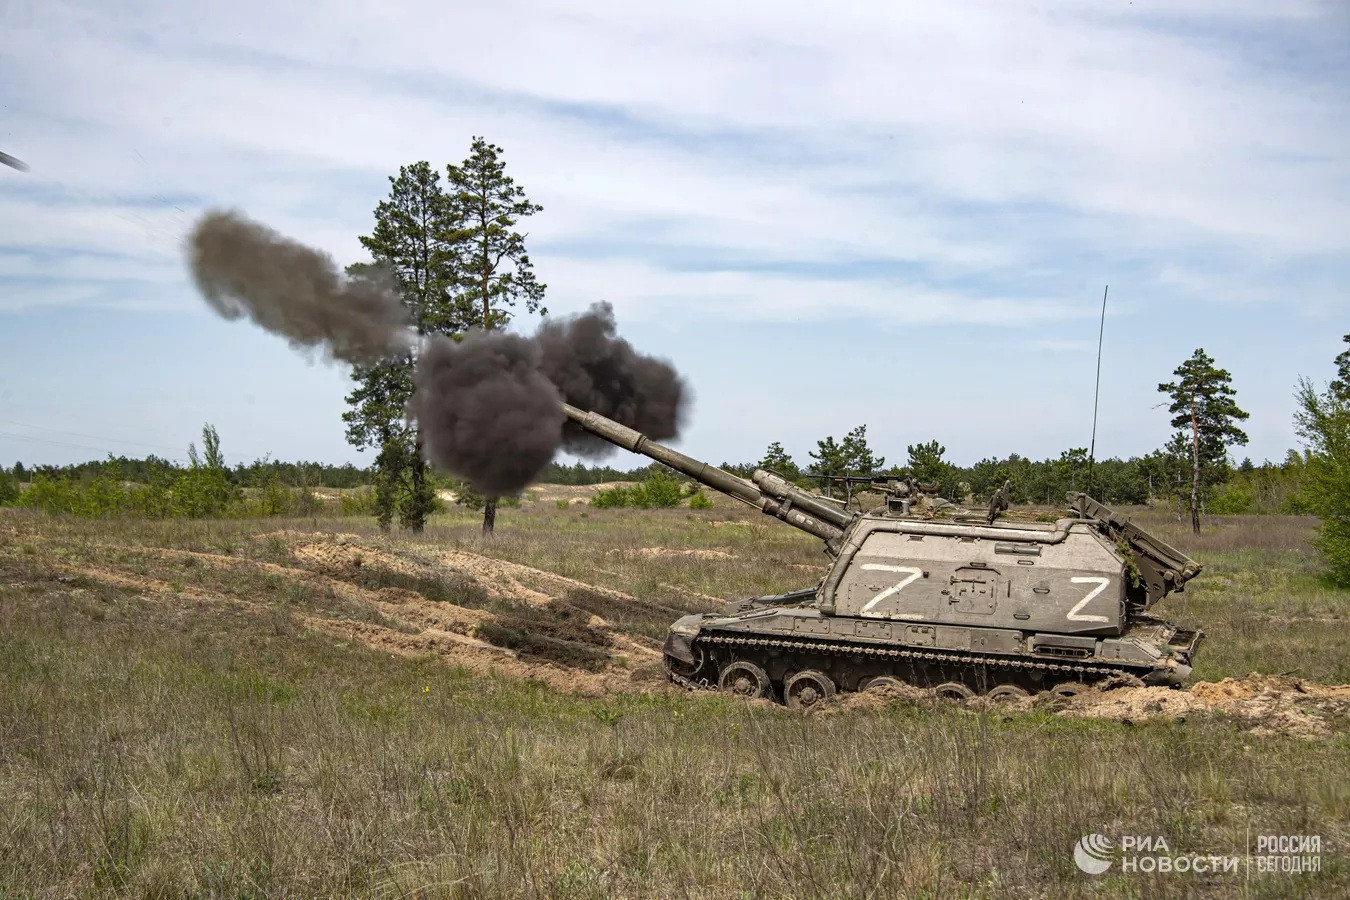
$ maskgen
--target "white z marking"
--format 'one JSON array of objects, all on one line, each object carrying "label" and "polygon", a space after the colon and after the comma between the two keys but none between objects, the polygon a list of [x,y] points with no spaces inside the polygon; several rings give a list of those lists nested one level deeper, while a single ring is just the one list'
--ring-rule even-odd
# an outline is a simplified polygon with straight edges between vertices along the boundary
[{"label": "white z marking", "polygon": [[1080,613],[1091,601],[1106,589],[1110,582],[1110,578],[1100,577],[1072,577],[1071,582],[1077,584],[1096,584],[1097,586],[1093,589],[1078,603],[1068,612],[1066,618],[1071,621],[1105,623],[1110,621],[1109,616],[1089,615]]},{"label": "white z marking", "polygon": [[[865,570],[904,573],[908,576],[892,586],[876,594],[860,611],[861,616],[882,618],[886,616],[882,613],[872,611],[880,602],[896,594],[902,589],[922,576],[922,570],[914,567],[896,566],[881,564],[865,564],[861,567]],[[918,615],[907,615],[906,618],[924,618]]]}]

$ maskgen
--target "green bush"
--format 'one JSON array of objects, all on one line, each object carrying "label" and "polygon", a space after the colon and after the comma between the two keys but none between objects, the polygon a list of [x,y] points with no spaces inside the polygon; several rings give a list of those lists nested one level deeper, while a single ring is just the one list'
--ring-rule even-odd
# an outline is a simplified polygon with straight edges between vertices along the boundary
[{"label": "green bush", "polygon": [[570,504],[569,500],[565,499],[558,499],[554,502],[557,509],[565,510],[569,508]]},{"label": "green bush", "polygon": [[18,499],[19,493],[19,489],[18,482],[7,472],[0,470],[0,505],[6,505],[12,503]]},{"label": "green bush", "polygon": [[86,504],[78,486],[68,479],[60,479],[38,474],[18,499],[18,505],[42,510],[53,513],[65,513],[77,515],[88,515]]},{"label": "green bush", "polygon": [[650,473],[639,488],[635,489],[639,494],[635,497],[636,505],[646,508],[666,508],[678,506],[682,499],[681,483],[663,470],[657,469]]},{"label": "green bush", "polygon": [[1253,493],[1244,486],[1235,482],[1230,482],[1219,489],[1207,505],[1207,510],[1210,514],[1223,515],[1234,515],[1254,512],[1255,500]]},{"label": "green bush", "polygon": [[691,510],[705,510],[713,508],[713,504],[700,489],[690,496],[688,505]]},{"label": "green bush", "polygon": [[641,508],[667,508],[679,506],[683,498],[681,483],[667,472],[660,469],[652,469],[641,484],[615,487],[598,491],[591,501],[591,506],[598,508],[636,507]]},{"label": "green bush", "polygon": [[632,499],[633,492],[641,490],[640,486],[629,487],[623,486],[616,487],[597,491],[590,503],[592,507],[604,509],[605,508],[629,507],[638,505]]},{"label": "green bush", "polygon": [[456,497],[456,504],[475,511],[483,509],[487,499],[467,482],[460,482],[453,487]]},{"label": "green bush", "polygon": [[339,497],[340,513],[345,516],[355,516],[374,515],[376,508],[374,492],[370,487],[342,492]]}]

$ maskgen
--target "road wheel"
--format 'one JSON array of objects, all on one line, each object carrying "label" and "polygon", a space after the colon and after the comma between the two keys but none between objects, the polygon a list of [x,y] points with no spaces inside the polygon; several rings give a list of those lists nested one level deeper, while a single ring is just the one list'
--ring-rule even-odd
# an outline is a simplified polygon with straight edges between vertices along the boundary
[{"label": "road wheel", "polygon": [[1063,682],[1051,688],[1051,693],[1064,698],[1071,698],[1092,691],[1091,687],[1081,682]]},{"label": "road wheel", "polygon": [[991,689],[985,696],[988,700],[998,703],[1013,702],[1031,696],[1026,689],[1018,685],[1012,684],[1002,684]]},{"label": "road wheel", "polygon": [[788,679],[784,687],[784,700],[789,707],[797,709],[807,709],[824,703],[834,696],[836,689],[832,680],[823,673],[812,670],[805,670],[795,674]]},{"label": "road wheel", "polygon": [[977,694],[968,686],[959,682],[948,682],[937,685],[933,690],[936,696],[940,698],[958,701],[965,701],[974,698]]},{"label": "road wheel", "polygon": [[746,699],[755,699],[769,696],[771,688],[770,680],[764,670],[756,664],[745,661],[735,661],[722,668],[719,679],[719,687],[724,691]]},{"label": "road wheel", "polygon": [[704,666],[706,659],[703,647],[695,644],[692,651],[694,659],[693,663],[687,663],[669,655],[664,655],[664,664],[668,672],[685,679],[693,678]]}]

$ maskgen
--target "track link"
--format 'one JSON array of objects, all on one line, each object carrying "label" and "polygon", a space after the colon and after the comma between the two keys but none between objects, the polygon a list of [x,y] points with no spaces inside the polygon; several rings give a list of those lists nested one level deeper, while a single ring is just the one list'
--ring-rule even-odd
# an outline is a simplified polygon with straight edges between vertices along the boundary
[{"label": "track link", "polygon": [[[724,633],[699,636],[693,643],[693,647],[708,650],[715,648],[794,651],[880,659],[911,660],[926,664],[948,664],[967,669],[994,668],[1041,672],[1077,677],[1081,680],[1097,681],[1115,677],[1137,677],[1143,673],[1124,668],[1103,664],[1046,661],[953,651],[933,651],[820,640],[783,639],[761,638]],[[711,682],[684,676],[668,671],[671,681],[690,689],[704,689],[711,686]]]}]

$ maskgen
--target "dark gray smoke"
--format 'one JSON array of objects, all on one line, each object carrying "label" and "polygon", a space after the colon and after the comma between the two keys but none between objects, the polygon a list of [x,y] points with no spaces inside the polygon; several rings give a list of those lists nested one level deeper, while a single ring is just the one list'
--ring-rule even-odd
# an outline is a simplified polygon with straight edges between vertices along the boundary
[{"label": "dark gray smoke", "polygon": [[328,255],[287,238],[234,212],[212,211],[204,215],[190,235],[190,265],[197,286],[208,303],[222,316],[232,320],[246,315],[266,330],[287,338],[294,347],[310,349],[318,348],[335,358],[355,364],[369,364],[408,349],[410,338],[406,313],[395,292],[386,283],[370,277],[346,278]]},{"label": "dark gray smoke", "polygon": [[477,491],[489,497],[513,493],[530,483],[552,460],[561,440],[563,417],[559,392],[540,369],[540,351],[535,341],[509,333],[473,333],[458,344],[444,337],[433,337],[425,343],[416,374],[415,412],[421,427],[424,456],[437,466],[467,479]]},{"label": "dark gray smoke", "polygon": [[[541,368],[570,404],[589,411],[594,411],[659,440],[675,437],[679,431],[686,391],[683,382],[671,364],[636,352],[626,340],[617,336],[613,310],[609,303],[597,303],[583,316],[543,323],[535,339],[541,351]],[[594,457],[613,449],[612,445],[592,435],[568,420],[563,430],[563,446],[571,452]]]},{"label": "dark gray smoke", "polygon": [[530,483],[550,463],[559,447],[595,457],[615,448],[578,428],[560,412],[561,401],[599,413],[660,440],[677,436],[686,390],[671,364],[638,353],[616,333],[612,308],[599,303],[584,315],[543,324],[534,339],[499,333],[474,333],[459,344],[438,336],[427,342],[418,366],[415,411],[422,428],[425,456],[437,466],[469,480],[478,491],[489,496],[513,493]]}]

